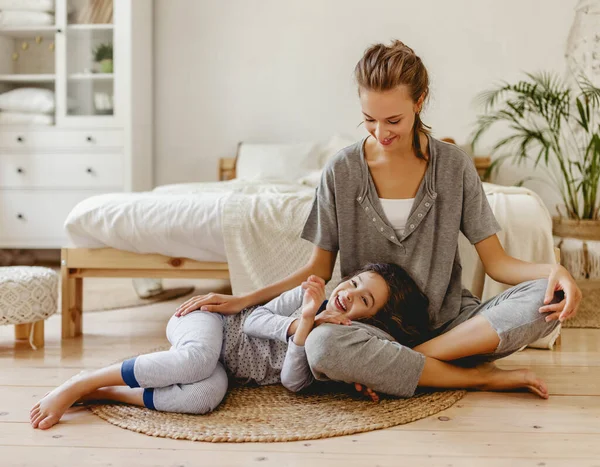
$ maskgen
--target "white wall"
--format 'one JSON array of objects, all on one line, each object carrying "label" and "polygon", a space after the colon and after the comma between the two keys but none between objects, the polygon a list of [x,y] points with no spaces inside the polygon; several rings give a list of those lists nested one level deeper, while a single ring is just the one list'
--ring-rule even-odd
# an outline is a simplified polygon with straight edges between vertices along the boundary
[{"label": "white wall", "polygon": [[[155,0],[156,184],[216,180],[217,158],[234,155],[238,141],[272,142],[324,140],[336,132],[359,138],[365,129],[356,128],[361,119],[352,72],[364,49],[373,43],[398,38],[410,46],[421,56],[431,75],[432,93],[424,118],[438,137],[453,136],[460,145],[466,142],[476,115],[474,96],[499,80],[515,80],[522,71],[553,70],[563,73],[565,42],[578,0],[201,0]],[[523,171],[507,170],[497,180],[511,184]],[[556,202],[548,190],[539,189],[549,207]]]}]

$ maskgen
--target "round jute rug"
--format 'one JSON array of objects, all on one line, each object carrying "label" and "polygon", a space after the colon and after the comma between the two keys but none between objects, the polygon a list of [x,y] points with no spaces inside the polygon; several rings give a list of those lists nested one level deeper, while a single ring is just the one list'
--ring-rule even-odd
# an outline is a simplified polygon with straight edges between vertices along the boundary
[{"label": "round jute rug", "polygon": [[122,428],[158,437],[214,442],[275,442],[307,440],[346,435],[386,428],[415,421],[437,413],[451,406],[463,397],[466,391],[462,390],[452,391],[422,392],[409,399],[401,399],[382,397],[379,403],[368,401],[348,392],[314,392],[305,394],[291,393],[280,385],[257,387],[236,387],[230,390],[222,404],[212,413],[205,415],[192,415],[158,412],[143,408],[117,404],[90,406],[91,411],[103,419]]}]

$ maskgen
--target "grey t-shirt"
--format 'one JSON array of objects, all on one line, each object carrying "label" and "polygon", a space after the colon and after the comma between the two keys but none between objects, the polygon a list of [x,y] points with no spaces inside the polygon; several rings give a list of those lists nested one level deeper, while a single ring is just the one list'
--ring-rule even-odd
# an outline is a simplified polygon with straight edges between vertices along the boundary
[{"label": "grey t-shirt", "polygon": [[474,245],[501,230],[492,212],[471,158],[456,146],[428,136],[430,160],[425,175],[420,185],[403,234],[397,235],[385,216],[372,178],[365,159],[364,146],[366,138],[340,151],[326,166],[311,209],[301,236],[321,248],[333,252],[339,251],[342,277],[348,275],[369,262],[386,262],[395,263],[405,268],[430,300],[429,312],[431,328],[437,329],[456,317],[462,307],[474,304],[475,298],[461,283],[462,268],[458,248],[459,231]]}]

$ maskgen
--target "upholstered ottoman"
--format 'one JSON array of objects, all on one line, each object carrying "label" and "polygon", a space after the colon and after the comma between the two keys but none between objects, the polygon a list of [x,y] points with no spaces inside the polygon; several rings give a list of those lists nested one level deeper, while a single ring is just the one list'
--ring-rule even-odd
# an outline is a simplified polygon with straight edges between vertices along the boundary
[{"label": "upholstered ottoman", "polygon": [[50,269],[41,267],[0,267],[0,325],[15,325],[15,339],[28,339],[34,349],[44,347],[44,320],[57,311],[58,288],[59,278],[57,273]]}]

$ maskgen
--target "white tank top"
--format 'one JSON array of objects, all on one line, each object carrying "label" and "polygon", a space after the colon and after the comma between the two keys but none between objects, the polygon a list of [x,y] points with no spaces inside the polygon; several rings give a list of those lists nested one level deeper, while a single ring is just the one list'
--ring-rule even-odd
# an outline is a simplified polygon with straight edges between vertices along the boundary
[{"label": "white tank top", "polygon": [[384,212],[390,224],[398,236],[402,236],[414,202],[414,198],[408,199],[379,199]]}]

